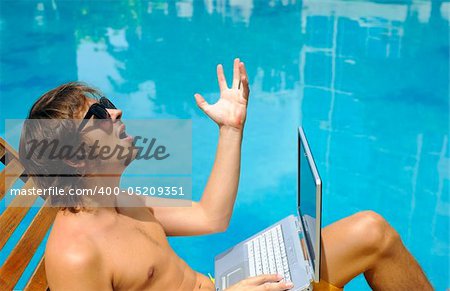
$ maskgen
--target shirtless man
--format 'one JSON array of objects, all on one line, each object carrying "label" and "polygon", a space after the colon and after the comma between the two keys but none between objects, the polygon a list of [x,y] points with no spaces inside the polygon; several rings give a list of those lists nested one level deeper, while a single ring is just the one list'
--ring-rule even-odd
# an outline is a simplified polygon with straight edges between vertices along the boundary
[{"label": "shirtless man", "polygon": [[[211,106],[199,94],[195,94],[197,104],[219,127],[219,138],[215,162],[201,200],[192,203],[192,207],[120,207],[114,195],[81,200],[77,206],[62,207],[58,213],[48,240],[45,253],[45,266],[50,290],[214,290],[214,285],[207,277],[192,270],[170,247],[166,236],[185,236],[216,233],[226,231],[232,213],[239,183],[241,147],[249,93],[248,80],[244,64],[235,58],[232,85],[228,87],[221,64],[216,68],[220,90],[220,100]],[[364,273],[371,287],[375,289],[398,290],[428,290],[432,288],[419,266],[403,245],[398,235],[383,218],[372,212],[361,212],[330,225],[323,230],[322,283],[315,288],[340,288],[360,273]],[[29,113],[29,119],[82,119],[93,115],[93,119],[109,119],[114,126],[112,132],[84,125],[79,132],[87,140],[96,140],[106,144],[116,143],[130,145],[130,138],[124,138],[121,123],[122,110],[116,109],[106,98],[99,101],[89,97],[99,93],[81,83],[69,83],[47,92],[35,104]],[[229,290],[288,290],[293,286],[275,274],[246,279],[233,286]],[[42,131],[24,129],[20,149],[21,159],[27,154],[27,140],[58,138],[59,131],[52,132],[50,137]],[[85,180],[82,188],[92,188],[96,186],[119,187],[120,175],[105,177],[97,176]],[[112,168],[120,174],[127,166],[121,161],[112,159],[100,164],[96,169],[97,173],[110,173]],[[89,166],[88,162],[62,161],[76,172]],[[27,169],[31,174],[43,165],[28,163]]]}]

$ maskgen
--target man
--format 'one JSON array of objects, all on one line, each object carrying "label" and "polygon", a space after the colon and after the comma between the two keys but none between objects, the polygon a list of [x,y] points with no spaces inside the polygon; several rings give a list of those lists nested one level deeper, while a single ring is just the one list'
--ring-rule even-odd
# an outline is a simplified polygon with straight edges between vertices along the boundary
[{"label": "man", "polygon": [[[50,197],[63,206],[56,218],[46,246],[45,259],[47,278],[51,290],[214,290],[213,283],[205,276],[194,271],[174,253],[167,240],[167,236],[183,236],[215,233],[226,230],[232,213],[239,182],[241,147],[249,93],[248,79],[244,64],[235,58],[232,85],[228,87],[221,64],[216,68],[220,90],[220,98],[217,103],[209,105],[199,93],[195,95],[197,104],[219,127],[219,138],[215,162],[201,200],[190,207],[123,207],[118,204],[116,196],[95,196],[88,198]],[[397,290],[430,290],[431,286],[416,261],[403,246],[399,236],[381,216],[369,211],[351,216],[322,229],[322,247],[323,251],[321,277],[323,281],[314,287],[318,290],[339,289],[357,275],[363,273],[372,289]],[[30,112],[28,119],[86,119],[77,130],[80,140],[104,144],[118,144],[132,148],[132,141],[128,137],[121,122],[122,112],[105,98],[98,100],[90,97],[100,94],[95,90],[79,83],[69,83],[47,92],[35,103]],[[128,165],[122,161],[114,159],[93,164],[89,161],[64,159],[59,166],[80,178],[83,188],[108,187],[119,187],[120,175]],[[292,284],[274,274],[245,279],[228,290],[284,290],[292,288]],[[61,138],[67,134],[69,126],[59,126],[52,130],[37,130],[25,126],[21,140],[20,153],[22,160],[30,150],[29,140]],[[39,186],[59,185],[68,188],[73,187],[54,176],[50,179],[36,179]],[[25,163],[30,174],[36,173],[47,166],[31,160]],[[112,126],[91,126],[92,121],[107,120]],[[93,167],[98,175],[85,175],[86,170]],[[63,207],[65,202],[71,202],[70,206]],[[112,171],[118,175],[105,175]]]}]

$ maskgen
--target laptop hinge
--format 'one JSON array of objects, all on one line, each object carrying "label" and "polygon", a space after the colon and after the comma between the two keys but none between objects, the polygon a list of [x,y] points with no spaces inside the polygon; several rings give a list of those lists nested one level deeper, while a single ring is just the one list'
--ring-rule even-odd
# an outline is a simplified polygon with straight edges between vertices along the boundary
[{"label": "laptop hinge", "polygon": [[[310,281],[314,281],[314,268],[313,270],[311,259],[307,245],[305,232],[304,232],[300,216],[298,216],[296,220],[296,225],[298,233],[299,231],[300,244],[302,249],[302,253],[304,261],[305,261],[307,274],[310,280]],[[305,223],[305,227],[309,227],[306,225]]]}]

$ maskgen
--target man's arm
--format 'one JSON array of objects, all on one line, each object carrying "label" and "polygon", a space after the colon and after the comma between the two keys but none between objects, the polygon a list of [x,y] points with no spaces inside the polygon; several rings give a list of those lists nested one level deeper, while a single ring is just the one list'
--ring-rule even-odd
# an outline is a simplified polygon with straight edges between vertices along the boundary
[{"label": "man's arm", "polygon": [[162,224],[168,235],[196,235],[224,231],[227,227],[231,217],[239,183],[242,138],[246,114],[249,91],[247,74],[243,63],[238,59],[234,59],[233,82],[231,88],[228,88],[222,66],[217,66],[217,74],[221,95],[219,101],[212,105],[208,104],[200,94],[195,95],[197,104],[219,127],[219,140],[214,164],[209,178],[200,202],[193,202],[192,207],[153,207],[155,216]]}]

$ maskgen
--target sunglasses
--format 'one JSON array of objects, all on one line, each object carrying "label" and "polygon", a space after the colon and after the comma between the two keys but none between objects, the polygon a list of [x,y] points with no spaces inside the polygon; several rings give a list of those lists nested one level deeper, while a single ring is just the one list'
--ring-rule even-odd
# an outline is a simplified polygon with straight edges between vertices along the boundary
[{"label": "sunglasses", "polygon": [[91,105],[83,119],[78,128],[78,132],[82,132],[81,131],[86,125],[89,120],[93,117],[97,119],[111,119],[111,116],[107,110],[108,109],[117,109],[115,106],[110,100],[105,97],[101,97],[98,103],[95,103]]}]

